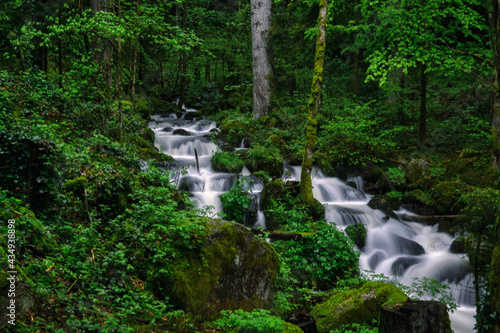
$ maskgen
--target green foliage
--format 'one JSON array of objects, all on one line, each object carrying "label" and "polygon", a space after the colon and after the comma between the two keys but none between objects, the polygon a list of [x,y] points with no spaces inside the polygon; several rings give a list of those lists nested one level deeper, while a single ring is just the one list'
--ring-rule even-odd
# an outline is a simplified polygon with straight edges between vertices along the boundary
[{"label": "green foliage", "polygon": [[321,289],[327,289],[333,287],[338,280],[348,278],[356,275],[358,265],[359,253],[353,250],[353,244],[345,235],[342,231],[323,222],[319,222],[306,228],[297,227],[294,232],[312,232],[306,234],[303,241],[277,241],[273,244],[283,260],[291,269],[293,276],[299,281],[305,282],[310,285],[314,285]]},{"label": "green foliage", "polygon": [[316,158],[321,161],[326,160],[332,165],[366,165],[369,163],[378,163],[382,161],[387,157],[390,150],[395,148],[396,144],[393,140],[395,134],[383,130],[380,126],[378,116],[371,111],[371,102],[363,105],[353,105],[345,106],[349,110],[337,110],[337,105],[325,105],[325,112],[332,112],[329,121],[324,120],[319,132],[317,146],[319,151]]},{"label": "green foliage", "polygon": [[419,278],[414,278],[414,281],[411,286],[407,286],[400,283],[396,278],[397,277],[390,278],[382,274],[375,274],[372,272],[366,272],[363,277],[368,280],[389,283],[393,284],[402,290],[414,300],[425,299],[441,302],[447,306],[449,311],[454,312],[458,306],[455,299],[451,293],[450,287],[447,285],[439,282],[434,279],[425,277]]},{"label": "green foliage", "polygon": [[331,330],[330,333],[378,333],[378,329],[375,320],[371,325],[367,325],[355,323],[347,325],[343,325],[339,328],[334,330]]},{"label": "green foliage", "polygon": [[223,217],[229,220],[240,223],[244,223],[244,218],[246,210],[250,207],[251,201],[249,195],[251,191],[252,182],[246,178],[243,178],[236,179],[234,184],[228,192],[220,195],[219,197],[222,203],[223,209]]},{"label": "green foliage", "polygon": [[232,173],[239,173],[243,167],[244,163],[238,155],[232,153],[221,151],[216,151],[212,156],[211,162],[212,166],[216,171]]},{"label": "green foliage", "polygon": [[218,328],[225,332],[244,333],[263,333],[286,332],[285,328],[285,324],[283,320],[277,317],[272,316],[269,311],[260,309],[258,309],[251,312],[246,312],[242,310],[230,311],[222,311],[223,318],[217,320],[211,324],[214,328]]}]

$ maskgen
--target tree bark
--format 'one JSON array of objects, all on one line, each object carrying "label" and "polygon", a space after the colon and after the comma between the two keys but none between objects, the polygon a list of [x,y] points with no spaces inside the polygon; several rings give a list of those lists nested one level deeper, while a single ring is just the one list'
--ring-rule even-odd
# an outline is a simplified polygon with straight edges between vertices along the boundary
[{"label": "tree bark", "polygon": [[500,5],[498,0],[494,1],[486,1],[487,7],[486,5],[490,37],[491,48],[493,51],[493,57],[492,62],[494,66],[494,74],[492,80],[491,100],[492,116],[492,167],[498,169],[500,162],[500,76],[500,35]]},{"label": "tree bark", "polygon": [[326,29],[328,13],[328,0],[320,0],[318,31],[316,47],[314,71],[311,90],[311,95],[309,101],[309,112],[306,131],[306,143],[302,163],[300,197],[302,202],[308,206],[312,206],[314,202],[311,174],[312,173],[313,153],[315,149],[317,134],[317,114],[319,113],[321,98],[322,84],[324,64],[324,58],[326,35]]},{"label": "tree bark", "polygon": [[271,10],[272,0],[251,0],[251,20],[252,42],[253,78],[253,116],[255,119],[267,115],[270,107],[271,91],[272,91],[271,84],[273,76],[272,67],[270,35],[271,21]]},{"label": "tree bark", "polygon": [[[181,65],[180,88],[180,95],[178,105],[181,109],[185,103],[185,99],[187,79],[186,75],[187,73],[187,55],[185,50],[181,50]],[[183,5],[182,18],[182,27],[183,31],[186,31],[187,26],[186,21],[187,23],[187,1],[184,1]]]},{"label": "tree bark", "polygon": [[426,137],[426,128],[427,106],[427,101],[426,97],[427,87],[427,74],[425,73],[427,66],[421,62],[421,75],[420,98],[420,105],[419,128],[419,138],[418,143],[419,147],[423,147],[425,143]]}]

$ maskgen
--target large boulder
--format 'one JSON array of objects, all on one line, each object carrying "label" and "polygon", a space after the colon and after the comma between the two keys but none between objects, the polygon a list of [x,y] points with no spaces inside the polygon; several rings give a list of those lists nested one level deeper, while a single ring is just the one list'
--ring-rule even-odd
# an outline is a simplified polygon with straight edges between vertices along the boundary
[{"label": "large boulder", "polygon": [[339,328],[343,325],[358,323],[360,324],[364,323],[371,324],[373,320],[378,320],[380,308],[384,306],[389,309],[397,309],[405,304],[409,299],[405,293],[394,285],[380,282],[370,282],[363,285],[359,288],[339,293],[333,296],[324,303],[315,306],[311,314],[316,321],[317,328],[319,333],[328,332]]},{"label": "large boulder", "polygon": [[453,332],[450,325],[450,321],[446,305],[442,303],[433,301],[411,301],[398,308],[390,308],[382,307],[380,314],[379,333],[449,333]]},{"label": "large boulder", "polygon": [[172,264],[163,269],[169,272],[165,275],[158,277],[156,283],[159,287],[160,293],[178,307],[203,319],[210,319],[216,317],[221,310],[230,310],[241,309],[248,311],[258,308],[266,308],[271,305],[274,293],[274,285],[279,268],[279,259],[272,246],[266,242],[256,237],[246,228],[240,224],[219,220],[210,220],[207,225],[208,234],[200,251],[185,252],[182,257],[176,258]]}]

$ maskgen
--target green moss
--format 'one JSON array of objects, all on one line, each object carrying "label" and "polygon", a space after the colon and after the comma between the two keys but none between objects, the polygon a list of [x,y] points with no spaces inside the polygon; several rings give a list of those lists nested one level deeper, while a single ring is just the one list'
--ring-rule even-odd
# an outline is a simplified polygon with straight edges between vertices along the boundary
[{"label": "green moss", "polygon": [[251,172],[264,171],[266,172],[272,177],[280,178],[283,171],[283,166],[284,160],[277,148],[273,147],[257,146],[249,150],[246,160],[244,162]]},{"label": "green moss", "polygon": [[284,330],[283,328],[283,332],[290,333],[302,333],[303,331],[301,328],[297,326],[287,322],[284,322],[283,324]]},{"label": "green moss", "polygon": [[272,246],[256,238],[242,226],[237,224],[223,221],[210,221],[207,226],[210,235],[203,240],[204,245],[198,250],[180,253],[170,265],[157,271],[155,278],[160,285],[161,293],[180,308],[192,313],[203,319],[210,319],[218,315],[221,310],[234,309],[243,309],[247,311],[257,308],[267,307],[269,301],[259,288],[268,282],[274,284],[279,267],[278,258]]},{"label": "green moss", "polygon": [[431,208],[432,208],[441,214],[458,213],[461,207],[459,205],[459,199],[462,193],[466,188],[464,184],[457,180],[458,181],[444,181],[437,184],[432,190],[432,196],[434,200],[430,204]]},{"label": "green moss", "polygon": [[88,180],[84,177],[78,177],[78,178],[71,180],[67,180],[65,183],[65,185],[66,189],[70,190],[74,190],[74,189],[87,187],[88,183]]},{"label": "green moss", "polygon": [[324,303],[315,306],[311,314],[316,320],[318,331],[321,333],[336,329],[343,325],[357,323],[361,324],[365,323],[369,324],[374,320],[378,319],[380,308],[383,306],[390,309],[398,308],[408,301],[408,296],[402,291],[394,285],[380,282],[369,282],[357,289],[347,291],[334,295]]},{"label": "green moss", "polygon": [[0,294],[2,294],[1,292],[8,284],[7,278],[11,277],[9,276],[11,275],[1,270],[0,271]]}]

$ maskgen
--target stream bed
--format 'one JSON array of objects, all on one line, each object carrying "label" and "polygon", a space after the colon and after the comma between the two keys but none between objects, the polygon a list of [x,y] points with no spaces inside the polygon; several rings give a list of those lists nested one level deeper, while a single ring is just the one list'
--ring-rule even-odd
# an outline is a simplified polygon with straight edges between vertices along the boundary
[{"label": "stream bed", "polygon": [[[325,206],[325,217],[328,222],[333,222],[342,229],[351,224],[362,223],[367,227],[367,238],[365,247],[360,250],[360,266],[363,271],[369,271],[396,279],[404,285],[411,285],[416,278],[428,277],[449,285],[459,307],[454,313],[450,313],[452,328],[456,333],[472,333],[475,322],[474,316],[476,309],[472,277],[465,254],[450,253],[450,246],[454,238],[448,234],[437,231],[438,226],[429,226],[414,222],[403,222],[395,218],[389,218],[382,211],[372,209],[368,205],[371,196],[363,192],[363,179],[354,175],[348,179],[350,184],[356,184],[356,187],[350,186],[340,179],[326,176],[319,169],[313,176],[314,197]],[[252,197],[257,213],[257,219],[250,222],[255,226],[265,226],[264,214],[258,208],[259,197],[264,185],[262,180],[252,176],[245,166],[240,174],[223,173],[214,171],[210,164],[211,156],[217,149],[217,145],[210,140],[211,133],[217,130],[215,122],[207,120],[197,120],[188,113],[197,111],[193,109],[185,109],[180,119],[176,114],[162,115],[153,115],[149,126],[155,131],[155,146],[161,151],[173,157],[175,161],[168,166],[179,185],[189,189],[198,208],[207,207],[208,214],[215,215],[223,209],[218,195],[228,192],[238,177],[244,176],[253,180]],[[300,176],[300,166],[284,165],[282,181],[298,180]],[[400,210],[395,213],[412,215],[411,212]],[[198,155],[198,168],[196,163],[195,148]]]}]

